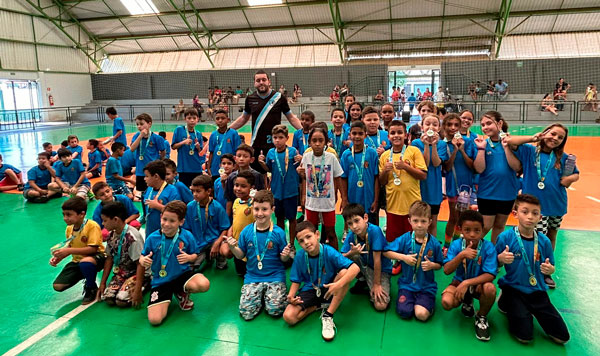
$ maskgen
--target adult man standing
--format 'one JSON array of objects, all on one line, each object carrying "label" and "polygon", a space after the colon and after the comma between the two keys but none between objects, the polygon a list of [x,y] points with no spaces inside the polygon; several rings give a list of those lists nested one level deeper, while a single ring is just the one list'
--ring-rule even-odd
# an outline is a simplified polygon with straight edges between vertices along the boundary
[{"label": "adult man standing", "polygon": [[258,70],[254,76],[254,86],[257,91],[246,97],[245,102],[244,112],[229,126],[234,129],[238,129],[247,123],[252,116],[252,128],[251,145],[254,150],[255,159],[252,165],[253,168],[262,173],[266,173],[258,162],[258,157],[262,152],[265,156],[270,148],[274,147],[271,135],[272,128],[276,125],[281,124],[281,114],[284,114],[292,126],[298,130],[302,127],[299,119],[290,110],[287,99],[280,92],[274,91],[270,88],[271,83],[268,74],[263,70]]}]

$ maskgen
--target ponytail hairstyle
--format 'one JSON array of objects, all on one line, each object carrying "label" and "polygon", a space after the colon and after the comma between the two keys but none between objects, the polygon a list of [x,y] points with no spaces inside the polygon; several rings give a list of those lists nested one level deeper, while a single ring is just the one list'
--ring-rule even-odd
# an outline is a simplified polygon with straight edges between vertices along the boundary
[{"label": "ponytail hairstyle", "polygon": [[452,141],[453,137],[449,137],[447,133],[447,125],[448,125],[450,121],[454,120],[458,121],[459,129],[460,131],[461,121],[460,116],[456,113],[449,113],[444,119],[442,123],[443,134],[445,138],[449,141]]},{"label": "ponytail hairstyle", "polygon": [[[560,145],[553,149],[555,156],[555,163],[554,168],[561,170],[561,160],[564,153],[564,148],[566,144],[568,136],[568,129],[563,125],[559,123],[553,123],[544,129],[542,133],[545,134],[553,128],[557,127],[564,130],[565,134],[564,138]],[[538,152],[547,148],[546,144],[545,144],[544,140],[540,140],[537,148]]]},{"label": "ponytail hairstyle", "polygon": [[505,132],[508,132],[508,124],[505,120],[500,112],[494,111],[487,111],[483,116],[491,119],[497,123],[495,124],[501,124],[501,130]]}]

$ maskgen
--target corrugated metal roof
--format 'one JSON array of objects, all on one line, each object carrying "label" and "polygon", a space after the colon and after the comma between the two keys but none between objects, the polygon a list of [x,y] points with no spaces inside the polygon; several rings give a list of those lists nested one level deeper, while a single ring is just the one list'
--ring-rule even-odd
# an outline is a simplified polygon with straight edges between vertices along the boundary
[{"label": "corrugated metal roof", "polygon": [[393,37],[395,39],[425,38],[439,38],[441,33],[441,22],[420,22],[416,23],[401,23],[392,25]]},{"label": "corrugated metal roof", "polygon": [[467,20],[463,20],[459,21],[444,21],[444,37],[469,36],[478,36],[489,35],[494,33],[497,21],[493,20],[478,20],[477,23]]},{"label": "corrugated metal roof", "polygon": [[0,37],[17,40],[28,41],[33,41],[33,32],[31,26],[31,20],[29,16],[19,14],[0,11]]},{"label": "corrugated metal roof", "polygon": [[113,35],[124,35],[128,34],[126,29],[123,26],[118,20],[102,20],[104,21],[83,22],[84,27],[92,33],[98,36]]},{"label": "corrugated metal roof", "polygon": [[172,37],[179,47],[180,49],[185,50],[193,49],[197,49],[198,47],[195,41],[189,36],[180,36],[176,37]]},{"label": "corrugated metal roof", "polygon": [[500,2],[496,0],[462,0],[454,2],[446,2],[445,15],[455,15],[472,14],[491,13],[498,12],[500,6]]},{"label": "corrugated metal roof", "polygon": [[331,16],[329,6],[325,4],[323,5],[316,5],[297,7],[290,7],[294,21],[298,25],[304,24],[319,23],[326,23],[331,22]]},{"label": "corrugated metal roof", "polygon": [[160,21],[158,17],[145,17],[141,18],[126,19],[122,20],[125,26],[132,34],[147,33],[165,33],[165,28]]},{"label": "corrugated metal roof", "polygon": [[276,7],[278,8],[273,8],[253,9],[245,10],[245,13],[252,27],[277,26],[286,26],[284,25],[292,26],[292,21],[288,9],[284,7]]},{"label": "corrugated metal roof", "polygon": [[204,13],[201,13],[201,17],[204,22],[208,28],[215,29],[244,28],[248,28],[247,22],[242,11],[238,10],[234,10],[236,11]]},{"label": "corrugated metal roof", "polygon": [[[582,13],[584,14],[579,14],[559,15],[553,28],[553,32],[561,32],[593,30],[600,30],[600,13]],[[600,4],[600,1],[597,3]]]},{"label": "corrugated metal roof", "polygon": [[142,50],[140,46],[138,45],[136,41],[132,40],[119,40],[121,41],[116,41],[105,47],[105,50],[109,53],[124,53],[141,52]]},{"label": "corrugated metal roof", "polygon": [[247,46],[250,44],[254,46],[256,45],[253,34],[249,32],[245,33],[234,33],[228,36],[217,44],[221,48],[227,48]]},{"label": "corrugated metal roof", "polygon": [[441,1],[433,1],[428,1],[408,2],[404,1],[397,3],[392,3],[392,17],[395,18],[428,17],[433,16],[442,16],[443,10],[443,5]]},{"label": "corrugated metal roof", "polygon": [[561,7],[563,0],[521,0],[512,2],[511,11],[539,10],[550,9],[556,8],[557,9]]},{"label": "corrugated metal roof", "polygon": [[77,49],[67,48],[62,48],[43,46],[38,46],[37,50],[40,69],[48,69],[54,71],[84,72],[88,72],[88,59],[82,52]]},{"label": "corrugated metal roof", "polygon": [[291,30],[292,31],[278,31],[274,33],[270,32],[256,32],[255,35],[258,41],[259,45],[263,46],[286,45],[294,45],[299,44],[295,31]]},{"label": "corrugated metal roof", "polygon": [[163,51],[174,51],[178,49],[176,44],[169,36],[164,38],[142,39],[137,40],[137,41],[144,51],[150,52]]},{"label": "corrugated metal roof", "polygon": [[533,16],[525,20],[522,24],[521,22],[526,18],[522,17],[510,17],[507,22],[506,31],[512,34],[526,34],[533,33],[550,32],[554,23],[556,16]]},{"label": "corrugated metal roof", "polygon": [[389,19],[390,15],[389,6],[390,2],[386,0],[373,0],[366,2],[359,2],[343,3],[339,5],[342,21],[372,20]]},{"label": "corrugated metal roof", "polygon": [[351,41],[368,41],[389,40],[391,39],[390,32],[390,25],[385,24],[383,25],[370,25],[361,30],[360,27],[354,27],[345,29],[345,38]]},{"label": "corrugated metal roof", "polygon": [[78,18],[89,18],[105,16],[109,16],[113,15],[109,8],[101,1],[88,1],[80,3],[73,7],[69,10],[71,14]]},{"label": "corrugated metal roof", "polygon": [[335,34],[333,29],[320,29],[320,31],[313,29],[309,29],[305,30],[298,30],[298,35],[302,44],[323,43],[332,43],[335,38]]}]

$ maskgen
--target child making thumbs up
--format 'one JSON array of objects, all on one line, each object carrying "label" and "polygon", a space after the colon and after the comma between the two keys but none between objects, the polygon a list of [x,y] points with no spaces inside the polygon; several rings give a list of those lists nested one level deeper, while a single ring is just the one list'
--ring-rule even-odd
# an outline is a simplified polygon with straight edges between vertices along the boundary
[{"label": "child making thumbs up", "polygon": [[554,257],[551,242],[546,235],[536,232],[536,224],[541,220],[541,209],[540,202],[536,197],[526,194],[517,195],[513,212],[519,222],[518,227],[499,234],[496,246],[498,264],[505,267],[506,275],[498,280],[498,285],[502,290],[498,305],[499,310],[505,313],[508,319],[509,330],[521,343],[530,343],[533,339],[533,317],[535,317],[542,328],[551,339],[557,343],[564,344],[571,338],[566,325],[560,314],[551,302],[547,293],[548,288],[543,276],[549,276],[555,272]]},{"label": "child making thumbs up", "polygon": [[[444,273],[449,274],[455,272],[453,280],[442,294],[442,306],[447,310],[454,309],[462,303],[461,311],[465,317],[475,317],[475,328],[476,336],[479,340],[488,341],[490,337],[487,316],[495,301],[496,291],[493,281],[497,273],[497,266],[496,253],[493,243],[483,239],[483,217],[479,212],[468,210],[459,215],[457,227],[464,237],[452,242],[449,247],[447,256],[444,262]],[[475,314],[473,304],[473,298],[479,299],[480,310]]]}]

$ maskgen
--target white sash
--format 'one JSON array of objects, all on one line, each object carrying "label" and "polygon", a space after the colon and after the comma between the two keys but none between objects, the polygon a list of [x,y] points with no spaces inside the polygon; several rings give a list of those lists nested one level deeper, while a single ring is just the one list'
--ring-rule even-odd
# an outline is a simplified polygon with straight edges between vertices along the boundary
[{"label": "white sash", "polygon": [[273,107],[281,97],[281,93],[277,92],[275,92],[275,93],[272,97],[267,103],[258,116],[254,127],[252,133],[251,142],[251,146],[254,142],[257,134],[260,127],[263,123],[265,119]]}]

